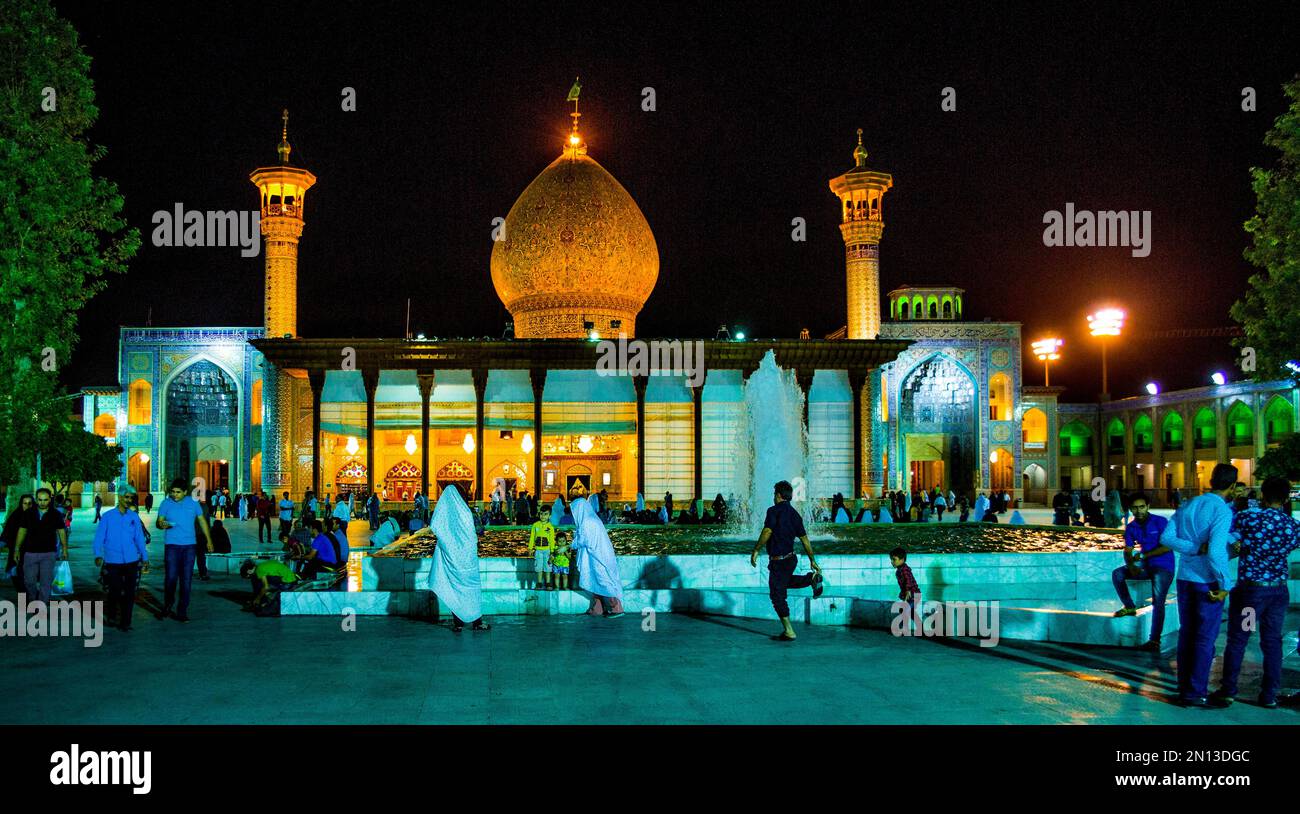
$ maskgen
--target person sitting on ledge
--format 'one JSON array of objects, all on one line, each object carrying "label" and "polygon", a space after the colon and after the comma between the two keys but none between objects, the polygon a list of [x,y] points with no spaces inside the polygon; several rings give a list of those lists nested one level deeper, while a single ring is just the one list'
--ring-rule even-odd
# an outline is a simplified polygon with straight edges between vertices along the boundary
[{"label": "person sitting on ledge", "polygon": [[306,554],[302,575],[302,579],[311,580],[321,573],[335,571],[339,566],[339,558],[340,554],[337,541],[325,533],[323,522],[318,519],[312,519],[310,524],[315,533],[310,549]]},{"label": "person sitting on ledge", "polygon": [[1116,617],[1136,615],[1136,607],[1127,585],[1128,580],[1151,580],[1153,603],[1150,635],[1142,648],[1159,652],[1168,592],[1174,581],[1175,559],[1173,551],[1159,542],[1168,522],[1166,518],[1149,514],[1149,503],[1145,494],[1139,493],[1130,498],[1130,507],[1135,519],[1124,528],[1124,552],[1125,565],[1115,569],[1112,574],[1112,581],[1123,607],[1114,613]]},{"label": "person sitting on ledge", "polygon": [[411,512],[406,521],[407,530],[411,533],[414,533],[424,528],[424,523],[418,512]]},{"label": "person sitting on ledge", "polygon": [[222,520],[214,520],[210,529],[214,553],[230,553],[232,549],[229,534],[225,528]]},{"label": "person sitting on ledge", "polygon": [[370,545],[376,548],[382,548],[397,540],[402,533],[399,523],[390,515],[385,512],[378,528],[371,536]]},{"label": "person sitting on ledge", "polygon": [[350,547],[346,533],[346,529],[345,525],[333,517],[329,517],[327,524],[327,532],[338,543],[339,559],[340,567],[346,566],[350,555]]},{"label": "person sitting on ledge", "polygon": [[299,578],[288,565],[276,560],[264,560],[256,561],[249,559],[242,564],[240,570],[240,578],[250,580],[252,591],[252,598],[243,606],[247,610],[253,610],[265,603],[271,588],[279,589],[297,582]]},{"label": "person sitting on ledge", "polygon": [[713,514],[716,523],[722,524],[726,522],[728,506],[726,501],[723,497],[721,493],[717,493],[713,502]]},{"label": "person sitting on ledge", "polygon": [[1053,519],[1053,524],[1058,525],[1067,526],[1071,525],[1070,517],[1073,501],[1070,495],[1066,491],[1061,490],[1053,497],[1052,506],[1054,514]]}]

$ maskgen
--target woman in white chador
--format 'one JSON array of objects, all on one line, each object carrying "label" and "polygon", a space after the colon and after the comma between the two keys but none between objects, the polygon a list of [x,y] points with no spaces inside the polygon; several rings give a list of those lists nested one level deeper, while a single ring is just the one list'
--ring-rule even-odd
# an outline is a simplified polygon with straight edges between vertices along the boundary
[{"label": "woman in white chador", "polygon": [[590,498],[572,500],[572,510],[576,528],[573,549],[579,574],[579,587],[594,594],[587,613],[591,615],[604,615],[608,618],[616,618],[623,615],[621,578],[617,558],[605,527],[597,515],[592,502],[598,499],[594,496]]},{"label": "woman in white chador", "polygon": [[485,630],[490,627],[482,622],[481,601],[481,585],[478,554],[478,539],[471,513],[458,488],[452,485],[444,490],[434,509],[431,525],[436,541],[431,569],[431,587],[438,599],[451,610],[453,617],[453,630],[460,633],[465,622],[472,622],[472,630]]}]

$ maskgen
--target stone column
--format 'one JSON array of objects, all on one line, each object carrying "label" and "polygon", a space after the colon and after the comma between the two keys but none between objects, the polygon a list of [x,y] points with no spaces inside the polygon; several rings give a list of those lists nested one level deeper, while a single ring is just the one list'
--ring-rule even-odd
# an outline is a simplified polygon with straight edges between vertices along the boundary
[{"label": "stone column", "polygon": [[265,360],[263,395],[265,406],[262,428],[263,442],[262,488],[274,499],[278,500],[284,491],[290,491],[292,480],[292,432],[294,407],[292,377],[283,369],[278,367]]},{"label": "stone column", "polygon": [[798,385],[803,395],[803,422],[805,430],[809,427],[809,398],[815,370],[804,368],[797,368],[795,374]]},{"label": "stone column", "polygon": [[533,461],[533,495],[539,502],[543,486],[542,459],[542,442],[543,424],[542,420],[545,382],[547,374],[547,370],[543,368],[531,368],[530,377],[533,395],[533,434],[534,438]]},{"label": "stone column", "polygon": [[375,473],[375,399],[379,377],[379,369],[364,369],[362,373],[367,402],[366,423],[366,460],[368,487],[370,492],[375,492],[377,488],[377,479]]},{"label": "stone column", "polygon": [[1254,458],[1251,476],[1252,481],[1258,480],[1255,474],[1254,470],[1258,463],[1259,459],[1263,457],[1267,449],[1267,424],[1265,418],[1265,412],[1269,399],[1269,394],[1262,394],[1256,393],[1253,402],[1255,423],[1254,428]]},{"label": "stone column", "polygon": [[321,491],[321,417],[322,405],[321,400],[326,374],[323,369],[309,369],[308,374],[308,382],[310,387],[312,400],[312,475],[311,480],[313,493],[319,495]]},{"label": "stone column", "polygon": [[1124,488],[1130,490],[1136,487],[1136,470],[1135,452],[1136,441],[1133,429],[1133,422],[1136,417],[1132,414],[1123,415],[1125,423],[1124,467],[1125,471],[1124,482]]},{"label": "stone column", "polygon": [[1218,463],[1229,463],[1229,443],[1226,416],[1225,399],[1219,398],[1215,400],[1216,436],[1216,454]]},{"label": "stone column", "polygon": [[428,498],[430,490],[430,471],[432,459],[429,440],[430,436],[430,401],[435,382],[435,373],[418,373],[417,378],[421,395],[421,434],[420,439],[421,449],[422,493]]},{"label": "stone column", "polygon": [[862,500],[863,483],[864,443],[863,401],[867,392],[866,383],[872,372],[866,369],[849,369],[848,376],[853,403],[853,501]]},{"label": "stone column", "polygon": [[702,487],[702,467],[703,463],[702,446],[702,394],[704,386],[702,382],[700,385],[692,388],[693,394],[694,466],[694,495],[691,500],[703,498]]},{"label": "stone column", "polygon": [[1166,501],[1168,496],[1163,491],[1164,487],[1165,473],[1163,463],[1163,436],[1158,407],[1153,405],[1150,412],[1153,430],[1152,471],[1152,482],[1149,487],[1150,494],[1158,496],[1164,494]]},{"label": "stone column", "polygon": [[485,369],[473,369],[472,374],[475,391],[476,419],[475,439],[476,443],[475,456],[475,480],[476,484],[474,499],[481,504],[485,499],[484,442],[485,405],[484,400],[489,371]]},{"label": "stone column", "polygon": [[636,425],[637,445],[637,477],[636,492],[645,495],[645,398],[648,381],[648,377],[644,375],[633,376],[633,383],[636,391],[637,401]]}]

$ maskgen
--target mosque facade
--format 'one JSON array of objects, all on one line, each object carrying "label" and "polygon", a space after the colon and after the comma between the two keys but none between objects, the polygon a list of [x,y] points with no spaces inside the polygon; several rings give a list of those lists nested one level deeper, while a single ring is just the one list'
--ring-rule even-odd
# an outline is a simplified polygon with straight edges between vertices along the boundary
[{"label": "mosque facade", "polygon": [[1298,392],[1287,383],[1238,384],[1097,404],[1058,404],[1059,389],[1024,383],[1020,323],[965,320],[962,288],[910,284],[880,296],[879,266],[889,174],[868,168],[860,130],[852,168],[829,182],[840,203],[845,256],[845,326],[823,339],[701,340],[705,375],[600,375],[593,336],[637,338],[637,316],[656,285],[660,261],[652,229],[629,192],[586,151],[574,103],[573,127],[558,157],[529,184],[511,209],[491,253],[490,279],[513,320],[513,337],[496,341],[300,337],[297,330],[297,247],[306,226],[305,198],[316,176],[291,164],[286,119],[276,163],[249,175],[259,194],[265,261],[264,326],[120,329],[117,385],[82,390],[85,427],[124,447],[122,478],[140,490],[160,493],[174,476],[240,492],[340,494],[376,490],[389,502],[409,502],[421,490],[435,497],[453,482],[481,501],[498,486],[528,490],[547,502],[562,494],[605,490],[620,502],[642,493],[652,503],[669,491],[681,502],[735,491],[735,432],[744,410],[744,384],[769,349],[802,389],[810,452],[817,460],[811,496],[877,497],[884,490],[936,487],[964,493],[1002,489],[1028,502],[1046,503],[1056,488],[1084,488],[1100,477],[1124,488],[1201,489],[1215,460],[1241,461],[1245,481],[1262,452],[1294,431]]}]

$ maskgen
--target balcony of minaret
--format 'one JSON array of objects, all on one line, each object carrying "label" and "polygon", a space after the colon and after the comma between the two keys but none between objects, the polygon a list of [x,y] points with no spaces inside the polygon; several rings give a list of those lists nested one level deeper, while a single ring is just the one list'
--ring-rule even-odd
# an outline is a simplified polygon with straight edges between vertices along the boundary
[{"label": "balcony of minaret", "polygon": [[294,184],[270,183],[262,187],[261,206],[261,214],[263,218],[272,217],[289,217],[302,219],[305,194],[305,188]]}]

